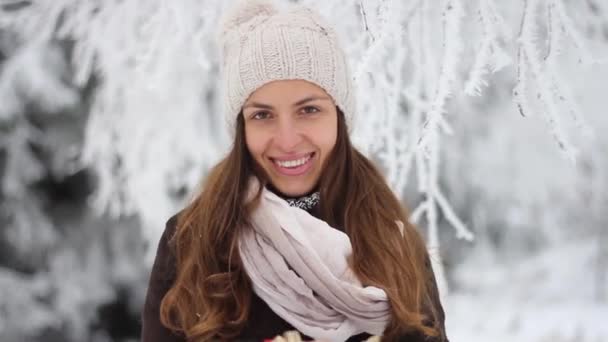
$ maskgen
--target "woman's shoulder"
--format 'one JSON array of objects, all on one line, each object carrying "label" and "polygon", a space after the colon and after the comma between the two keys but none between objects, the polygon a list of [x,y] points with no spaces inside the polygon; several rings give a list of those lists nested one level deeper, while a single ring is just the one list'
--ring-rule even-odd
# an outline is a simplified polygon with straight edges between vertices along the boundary
[{"label": "woman's shoulder", "polygon": [[182,214],[183,210],[181,210],[169,217],[165,223],[165,228],[161,237],[161,240],[164,239],[168,241],[173,237],[177,229],[178,220],[180,215]]},{"label": "woman's shoulder", "polygon": [[161,251],[170,250],[169,245],[170,242],[175,235],[177,231],[179,220],[180,215],[185,211],[182,209],[169,217],[165,223],[165,226],[160,238],[158,245],[158,250],[157,254]]},{"label": "woman's shoulder", "polygon": [[181,211],[169,217],[165,223],[165,227],[158,242],[152,272],[153,277],[156,281],[167,282],[173,279],[175,275],[175,253],[170,243],[177,230],[179,216]]}]

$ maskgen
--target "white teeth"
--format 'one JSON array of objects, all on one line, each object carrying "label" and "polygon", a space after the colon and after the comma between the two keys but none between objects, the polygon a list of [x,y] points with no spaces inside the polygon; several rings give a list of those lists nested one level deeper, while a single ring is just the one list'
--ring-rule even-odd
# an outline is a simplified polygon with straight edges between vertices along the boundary
[{"label": "white teeth", "polygon": [[275,163],[281,167],[288,168],[292,168],[300,166],[306,163],[311,158],[311,154],[310,154],[305,157],[296,160],[282,161],[275,160]]}]

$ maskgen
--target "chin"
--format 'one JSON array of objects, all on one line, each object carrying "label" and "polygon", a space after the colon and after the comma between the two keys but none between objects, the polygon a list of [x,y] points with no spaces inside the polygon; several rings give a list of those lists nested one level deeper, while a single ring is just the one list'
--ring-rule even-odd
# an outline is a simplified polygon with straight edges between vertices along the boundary
[{"label": "chin", "polygon": [[287,196],[292,197],[296,197],[303,196],[312,192],[314,185],[296,184],[292,184],[288,185],[272,182],[274,187],[281,193]]}]

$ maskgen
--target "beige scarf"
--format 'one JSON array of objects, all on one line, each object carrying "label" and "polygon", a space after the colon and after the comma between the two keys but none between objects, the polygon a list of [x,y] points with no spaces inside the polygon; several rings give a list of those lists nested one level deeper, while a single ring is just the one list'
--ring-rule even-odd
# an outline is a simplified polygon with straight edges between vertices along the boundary
[{"label": "beige scarf", "polygon": [[[386,294],[382,289],[370,286],[363,287],[347,263],[352,251],[350,240],[346,234],[332,227],[301,209],[289,206],[287,202],[268,190],[263,188],[259,206],[252,214],[252,229],[247,229],[239,241],[240,254],[246,271],[251,279],[255,293],[266,302],[272,310],[302,333],[316,339],[330,341],[343,341],[354,335],[364,332],[381,336],[390,318],[389,303]],[[257,189],[260,184],[252,180],[250,189]]]}]

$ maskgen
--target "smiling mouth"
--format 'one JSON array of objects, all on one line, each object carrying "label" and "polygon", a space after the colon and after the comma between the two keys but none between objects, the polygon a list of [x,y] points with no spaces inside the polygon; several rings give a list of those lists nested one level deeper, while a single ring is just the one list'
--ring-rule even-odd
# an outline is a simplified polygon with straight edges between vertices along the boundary
[{"label": "smiling mouth", "polygon": [[281,174],[289,176],[294,176],[301,175],[305,173],[311,168],[313,159],[316,153],[312,152],[298,158],[289,160],[283,159],[279,160],[274,158],[270,158],[276,170]]}]

